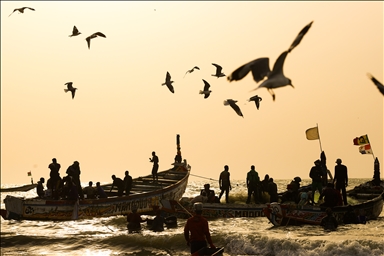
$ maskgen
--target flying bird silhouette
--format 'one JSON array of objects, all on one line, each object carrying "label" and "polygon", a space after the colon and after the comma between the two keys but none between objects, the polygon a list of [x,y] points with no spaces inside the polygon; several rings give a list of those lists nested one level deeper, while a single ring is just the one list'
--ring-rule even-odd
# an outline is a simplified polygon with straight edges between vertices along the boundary
[{"label": "flying bird silhouette", "polygon": [[70,91],[72,95],[72,99],[74,99],[75,95],[75,90],[76,92],[77,88],[75,88],[72,86],[73,82],[68,82],[64,84],[67,85],[67,89],[64,89],[65,93],[66,92]]},{"label": "flying bird silhouette", "polygon": [[382,83],[381,83],[374,77],[369,73],[367,73],[367,75],[370,79],[377,87],[380,92],[384,95],[384,87]]},{"label": "flying bird silhouette", "polygon": [[103,33],[99,32],[97,32],[87,37],[86,39],[88,46],[89,50],[90,48],[90,40],[99,36],[102,37],[106,38],[106,37]]},{"label": "flying bird silhouette", "polygon": [[224,101],[224,104],[225,106],[230,105],[233,109],[239,116],[243,117],[243,115],[238,105],[236,104],[237,100],[228,99]]},{"label": "flying bird silhouette", "polygon": [[260,103],[262,100],[262,98],[257,95],[256,95],[252,97],[247,101],[251,102],[249,101],[254,101],[257,109],[259,109]]},{"label": "flying bird silhouette", "polygon": [[200,89],[199,94],[204,94],[204,97],[205,99],[209,97],[211,92],[211,90],[209,90],[210,86],[210,84],[206,81],[203,79],[201,80],[204,82],[204,86],[203,90],[201,90]]},{"label": "flying bird silhouette", "polygon": [[314,21],[312,21],[301,30],[293,42],[288,50],[288,52],[290,52],[299,44],[306,33],[307,33],[311,26],[313,22]]},{"label": "flying bird silhouette", "polygon": [[166,74],[165,84],[164,82],[162,85],[166,85],[171,92],[174,93],[174,89],[172,85],[172,83],[175,81],[171,81],[171,76],[168,71]]},{"label": "flying bird silhouette", "polygon": [[254,80],[257,82],[262,81],[266,75],[267,79],[262,82],[258,87],[251,91],[264,87],[269,91],[273,98],[273,101],[275,101],[275,95],[272,89],[283,87],[289,85],[293,87],[291,80],[284,75],[283,71],[283,67],[288,51],[285,51],[278,57],[271,72],[268,58],[260,58],[252,61],[240,67],[233,72],[228,78],[229,81],[236,81],[241,79],[247,75],[251,70]]},{"label": "flying bird silhouette", "polygon": [[200,70],[200,68],[196,66],[194,67],[190,70],[187,71],[184,76],[184,78],[187,73],[192,73],[195,69]]},{"label": "flying bird silhouette", "polygon": [[216,73],[214,74],[212,74],[212,76],[216,76],[217,78],[221,77],[226,76],[223,72],[222,74],[222,67],[220,65],[213,63],[211,64],[214,65],[216,68]]},{"label": "flying bird silhouette", "polygon": [[76,27],[75,25],[73,28],[72,35],[69,35],[69,37],[76,36],[81,34],[81,31],[80,33]]},{"label": "flying bird silhouette", "polygon": [[21,7],[23,8],[18,8],[14,9],[14,11],[8,16],[11,16],[15,11],[19,11],[19,13],[24,13],[25,8],[26,9],[29,9],[33,11],[35,11],[35,9],[28,7]]}]

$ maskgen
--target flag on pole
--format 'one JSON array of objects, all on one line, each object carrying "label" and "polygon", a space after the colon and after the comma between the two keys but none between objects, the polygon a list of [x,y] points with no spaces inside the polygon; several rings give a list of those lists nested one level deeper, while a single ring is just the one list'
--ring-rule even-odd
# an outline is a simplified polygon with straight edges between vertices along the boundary
[{"label": "flag on pole", "polygon": [[359,147],[359,152],[362,154],[373,154],[371,147],[371,145],[369,144],[364,145]]},{"label": "flag on pole", "polygon": [[367,135],[362,135],[364,136],[357,137],[353,139],[353,144],[356,145],[361,145],[368,144],[370,143]]},{"label": "flag on pole", "polygon": [[314,128],[310,128],[306,130],[306,138],[309,140],[315,140],[319,139],[319,136],[318,127],[312,127]]},{"label": "flag on pole", "polygon": [[32,175],[30,170],[27,174],[29,175],[27,176],[31,176]]}]

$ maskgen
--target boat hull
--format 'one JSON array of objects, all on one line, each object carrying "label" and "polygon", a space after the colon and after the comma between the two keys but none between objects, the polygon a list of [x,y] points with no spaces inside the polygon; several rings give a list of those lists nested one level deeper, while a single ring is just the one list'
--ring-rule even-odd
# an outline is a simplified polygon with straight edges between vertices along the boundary
[{"label": "boat hull", "polygon": [[167,184],[158,189],[151,191],[146,191],[142,193],[132,194],[128,196],[94,199],[72,200],[51,200],[35,198],[27,199],[8,195],[4,200],[6,209],[2,211],[3,218],[8,219],[41,220],[64,220],[87,219],[98,217],[105,217],[119,215],[125,215],[130,213],[132,208],[137,208],[138,212],[143,214],[147,213],[151,213],[160,206],[160,201],[164,199],[180,200],[185,191],[187,186],[190,171],[190,167],[180,166],[163,172],[158,173],[159,176],[164,175],[179,175],[178,180],[171,184]]}]

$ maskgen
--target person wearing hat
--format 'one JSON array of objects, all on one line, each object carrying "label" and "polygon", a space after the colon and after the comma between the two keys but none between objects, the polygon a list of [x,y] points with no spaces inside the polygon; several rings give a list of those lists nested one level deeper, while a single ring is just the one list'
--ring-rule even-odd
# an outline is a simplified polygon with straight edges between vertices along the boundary
[{"label": "person wearing hat", "polygon": [[336,189],[340,191],[341,189],[341,193],[343,198],[344,205],[347,205],[346,187],[348,186],[348,173],[347,168],[346,166],[342,164],[342,160],[339,157],[336,161],[336,164],[334,172],[334,179],[333,183],[336,185]]},{"label": "person wearing hat", "polygon": [[211,248],[216,248],[212,241],[211,235],[210,234],[208,221],[202,216],[203,207],[203,203],[195,203],[193,207],[194,209],[195,215],[189,218],[186,223],[184,229],[184,237],[186,241],[188,246],[190,246],[190,250],[191,254],[192,254],[207,246],[207,241]]},{"label": "person wearing hat", "polygon": [[322,192],[322,186],[323,172],[321,166],[321,162],[319,159],[314,162],[315,166],[312,167],[309,175],[312,180],[312,197],[311,199],[314,204],[314,198],[315,192],[317,189],[320,195]]}]

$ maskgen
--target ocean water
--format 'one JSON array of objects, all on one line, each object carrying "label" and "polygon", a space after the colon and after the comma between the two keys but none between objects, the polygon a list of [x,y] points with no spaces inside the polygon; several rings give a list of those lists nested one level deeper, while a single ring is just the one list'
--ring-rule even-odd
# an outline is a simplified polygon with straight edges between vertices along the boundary
[{"label": "ocean water", "polygon": [[[183,236],[183,228],[186,220],[178,219],[178,227],[164,230],[163,232],[157,233],[147,229],[144,223],[142,233],[128,234],[126,226],[126,218],[121,216],[88,220],[68,221],[63,222],[51,221],[29,221],[1,220],[1,255],[144,255],[190,255],[189,250]],[[213,241],[216,246],[225,248],[224,255],[261,255],[265,256],[292,255],[296,256],[303,255],[309,256],[346,255],[384,255],[384,210],[378,219],[370,221],[366,224],[340,226],[336,232],[326,232],[320,227],[306,225],[298,227],[289,226],[276,228],[265,218],[242,218],[209,220],[210,229]],[[245,202],[247,195],[245,181],[232,181],[233,188],[230,194],[230,202]],[[185,196],[196,196],[205,183],[210,183],[215,192],[219,192],[217,181],[201,179],[197,181],[190,181]],[[1,193],[1,209],[5,208],[3,200],[7,194],[29,197],[37,196],[35,190],[24,192]],[[284,191],[290,180],[276,180],[280,192]],[[370,179],[350,179],[348,189],[366,181]],[[1,187],[12,187],[16,184],[2,184]],[[310,180],[303,180],[302,185],[308,185]]]}]

